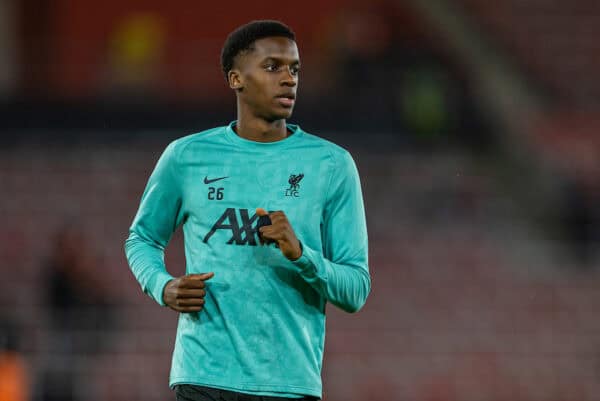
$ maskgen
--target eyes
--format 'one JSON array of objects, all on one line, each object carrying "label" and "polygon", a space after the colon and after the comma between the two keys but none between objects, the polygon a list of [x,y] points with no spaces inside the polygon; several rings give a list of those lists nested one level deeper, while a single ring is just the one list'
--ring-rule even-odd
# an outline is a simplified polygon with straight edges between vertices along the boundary
[{"label": "eyes", "polygon": [[[268,63],[263,66],[263,68],[268,72],[277,72],[281,70],[281,69],[286,67],[282,64],[272,63]],[[297,76],[300,70],[300,69],[299,65],[292,65],[290,68],[290,72],[293,76]]]}]

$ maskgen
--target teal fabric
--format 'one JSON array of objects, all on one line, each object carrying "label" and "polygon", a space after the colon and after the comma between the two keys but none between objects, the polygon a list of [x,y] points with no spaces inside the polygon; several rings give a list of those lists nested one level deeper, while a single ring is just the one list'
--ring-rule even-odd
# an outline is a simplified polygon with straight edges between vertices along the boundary
[{"label": "teal fabric", "polygon": [[[179,226],[183,227],[187,273],[215,272],[214,277],[208,281],[205,307],[200,313],[180,314],[169,385],[188,383],[259,395],[283,396],[322,395],[321,372],[325,334],[325,304],[329,302],[348,312],[356,312],[364,305],[370,289],[366,222],[358,173],[349,153],[335,144],[302,131],[298,126],[288,124],[291,135],[281,141],[262,143],[246,140],[236,135],[234,123],[175,140],[166,148],[148,182],[125,244],[125,251],[132,271],[144,291],[161,305],[163,288],[172,277],[166,270],[163,255],[172,234]],[[286,259],[274,245],[260,245],[256,231],[256,207],[285,212],[303,248],[302,256],[293,262]]]}]

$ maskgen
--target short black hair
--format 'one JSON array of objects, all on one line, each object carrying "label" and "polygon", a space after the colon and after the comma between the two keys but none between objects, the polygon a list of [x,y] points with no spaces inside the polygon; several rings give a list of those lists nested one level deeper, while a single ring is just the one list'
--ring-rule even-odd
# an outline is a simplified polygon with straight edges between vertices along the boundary
[{"label": "short black hair", "polygon": [[235,57],[240,53],[248,50],[252,50],[252,44],[257,40],[267,37],[285,37],[295,41],[295,34],[289,27],[280,21],[272,20],[256,20],[239,27],[229,34],[222,49],[221,56],[221,65],[226,81],[228,73],[233,67]]}]

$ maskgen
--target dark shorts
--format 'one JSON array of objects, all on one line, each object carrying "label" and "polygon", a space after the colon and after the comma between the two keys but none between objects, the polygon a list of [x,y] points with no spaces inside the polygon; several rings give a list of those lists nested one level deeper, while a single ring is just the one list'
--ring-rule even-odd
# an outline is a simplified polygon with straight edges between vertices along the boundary
[{"label": "dark shorts", "polygon": [[236,392],[195,385],[183,384],[181,385],[176,385],[175,388],[176,401],[316,401],[320,399],[313,396],[306,396],[302,398],[293,398],[266,396],[261,396],[245,394]]}]

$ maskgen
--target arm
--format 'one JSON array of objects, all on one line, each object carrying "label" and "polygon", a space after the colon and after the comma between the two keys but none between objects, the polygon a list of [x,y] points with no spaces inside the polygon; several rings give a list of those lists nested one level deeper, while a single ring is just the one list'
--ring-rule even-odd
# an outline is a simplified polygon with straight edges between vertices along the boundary
[{"label": "arm", "polygon": [[[323,297],[346,312],[355,313],[363,306],[370,291],[371,281],[368,268],[368,245],[365,215],[358,172],[350,155],[346,153],[341,157],[334,171],[329,187],[322,224],[323,236],[323,251],[312,249],[298,241],[283,212],[276,212],[269,214],[274,225],[260,228],[261,235],[265,238],[277,241],[282,252],[297,267],[302,278],[308,283]],[[256,211],[260,215],[267,214],[262,208]]]},{"label": "arm", "polygon": [[135,277],[145,292],[161,305],[166,306],[162,296],[165,285],[174,278],[167,272],[164,261],[164,250],[171,238],[173,231],[183,222],[183,215],[181,209],[181,194],[178,181],[174,172],[175,165],[174,144],[170,144],[166,149],[159,160],[148,182],[142,197],[138,211],[130,228],[129,236],[125,243],[125,252],[130,267]]}]

